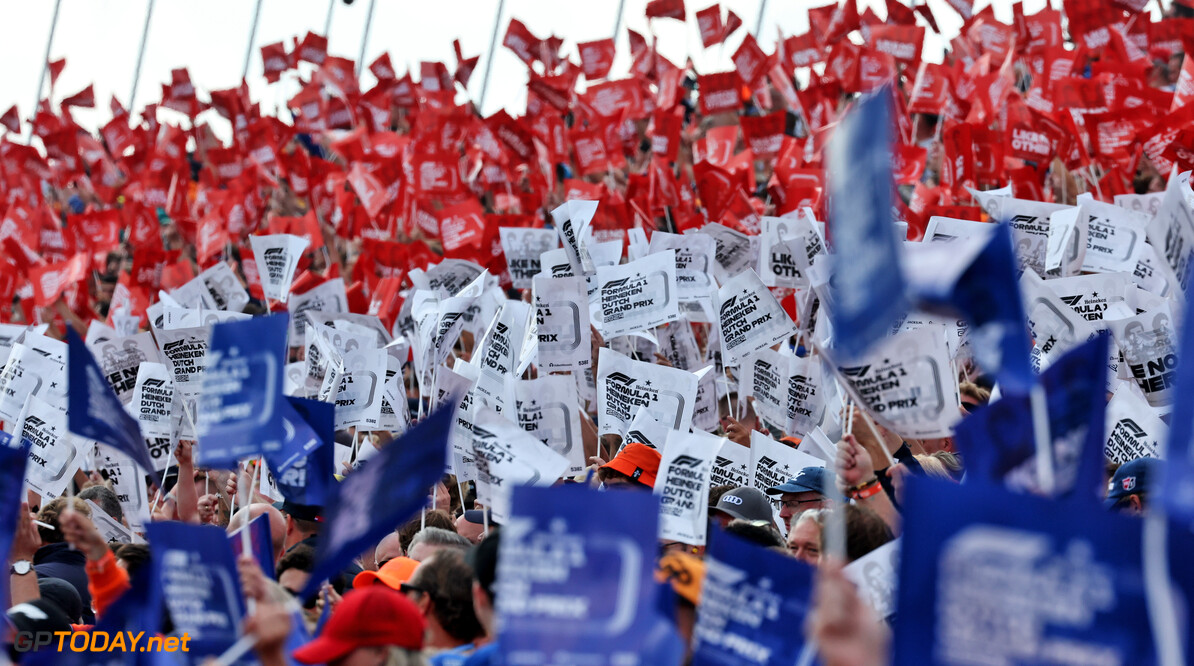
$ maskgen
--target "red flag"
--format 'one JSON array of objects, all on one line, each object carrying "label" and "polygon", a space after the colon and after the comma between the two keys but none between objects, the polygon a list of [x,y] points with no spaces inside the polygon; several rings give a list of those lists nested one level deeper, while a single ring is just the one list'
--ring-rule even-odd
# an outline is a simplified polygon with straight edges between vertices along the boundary
[{"label": "red flag", "polygon": [[765,116],[741,116],[740,121],[745,141],[756,159],[765,160],[773,159],[779,153],[785,134],[786,114],[782,111],[778,111]]},{"label": "red flag", "polygon": [[62,100],[61,107],[70,107],[91,108],[95,108],[95,100],[93,84],[89,84],[86,88]]},{"label": "red flag", "polygon": [[613,39],[605,39],[591,42],[579,43],[577,47],[580,55],[582,66],[582,71],[586,79],[598,79],[608,77],[616,52],[616,47]]},{"label": "red flag", "polygon": [[683,0],[650,0],[647,4],[645,12],[647,18],[667,18],[685,21],[686,14]]},{"label": "red flag", "polygon": [[282,73],[290,68],[290,61],[287,54],[284,42],[279,42],[260,47],[264,74],[267,81],[271,83],[278,81]]},{"label": "red flag", "polygon": [[30,270],[30,278],[33,288],[35,305],[39,308],[51,307],[63,293],[67,289],[87,276],[90,265],[86,253],[79,253],[67,261],[50,265],[35,265]]},{"label": "red flag", "polygon": [[887,54],[899,62],[915,66],[920,60],[925,33],[925,29],[921,26],[888,24],[870,27],[870,42],[876,51]]},{"label": "red flag", "polygon": [[753,36],[747,33],[740,46],[732,56],[732,60],[740,77],[750,88],[755,89],[759,87],[769,67],[769,58],[757,43]]},{"label": "red flag", "polygon": [[445,253],[469,252],[469,247],[473,251],[480,250],[485,228],[485,216],[484,211],[475,199],[470,198],[462,203],[442,209],[438,214],[440,231]]},{"label": "red flag", "polygon": [[707,48],[724,40],[725,34],[721,16],[721,8],[717,3],[695,13],[698,27],[703,46]]},{"label": "red flag", "polygon": [[742,19],[732,10],[727,9],[727,16],[725,24],[723,40],[729,38],[743,23]]},{"label": "red flag", "polygon": [[13,104],[0,118],[0,125],[6,128],[9,132],[16,133],[20,133],[20,120],[16,104]]},{"label": "red flag", "polygon": [[737,111],[742,105],[740,94],[741,79],[737,71],[698,75],[700,111],[705,116],[730,111]]},{"label": "red flag", "polygon": [[525,63],[529,66],[539,59],[540,44],[542,40],[533,35],[525,25],[519,20],[512,18],[510,22],[505,36],[503,40],[502,45],[510,49]]},{"label": "red flag", "polygon": [[56,61],[51,61],[48,63],[48,67],[50,79],[50,86],[53,88],[59,76],[63,70],[66,64],[66,59],[63,58]]}]

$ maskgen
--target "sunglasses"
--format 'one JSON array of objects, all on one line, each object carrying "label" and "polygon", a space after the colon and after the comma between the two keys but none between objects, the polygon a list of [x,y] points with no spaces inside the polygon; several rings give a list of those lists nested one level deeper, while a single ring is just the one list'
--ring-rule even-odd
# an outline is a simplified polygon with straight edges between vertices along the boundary
[{"label": "sunglasses", "polygon": [[415,585],[408,583],[401,583],[399,589],[403,594],[416,593],[431,596],[429,591]]}]

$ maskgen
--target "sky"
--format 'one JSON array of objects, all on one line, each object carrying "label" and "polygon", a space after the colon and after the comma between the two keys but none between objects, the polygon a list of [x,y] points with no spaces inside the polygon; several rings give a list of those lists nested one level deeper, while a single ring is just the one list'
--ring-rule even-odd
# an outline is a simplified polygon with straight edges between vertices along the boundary
[{"label": "sky", "polygon": [[[235,87],[240,80],[257,0],[155,0],[136,97],[137,107],[160,99],[160,85],[169,81],[171,69],[186,66],[203,100],[207,90]],[[58,0],[61,5],[49,59],[66,58],[67,64],[53,91],[54,103],[94,83],[98,108],[75,110],[75,119],[90,130],[109,120],[108,101],[113,94],[127,106],[149,0]],[[363,60],[367,64],[387,50],[398,73],[423,61],[442,61],[454,70],[453,39],[460,39],[465,56],[482,55],[466,93],[471,100],[479,102],[499,1],[495,0],[377,0]],[[808,31],[807,8],[827,4],[824,0],[722,0],[721,6],[738,14],[745,24],[724,46],[702,49],[694,15],[713,0],[687,0],[688,23],[656,19],[650,26],[643,15],[647,0],[626,0],[612,78],[624,77],[630,65],[625,27],[658,36],[660,53],[678,65],[690,52],[700,72],[726,71],[733,67],[730,58],[747,30],[754,31],[762,3],[766,4],[758,42],[770,53],[775,47],[777,29],[787,36]],[[520,19],[539,38],[556,34],[565,40],[563,55],[576,55],[576,43],[608,38],[614,30],[619,0],[505,0],[483,113],[488,115],[503,107],[520,116],[525,109],[526,66],[500,43],[511,17]],[[341,0],[263,0],[248,71],[250,94],[269,114],[299,89],[293,76],[271,86],[263,79],[260,46],[304,35],[309,30],[322,32],[331,7],[330,53],[356,60],[360,52],[371,0],[356,0],[349,6]],[[16,102],[23,119],[33,107],[56,0],[10,3],[5,9],[6,37],[0,41],[0,114]],[[946,37],[956,35],[962,20],[942,0],[928,0]],[[947,39],[928,32],[925,58],[940,62]],[[996,16],[1010,23],[1012,0],[994,0]],[[872,6],[885,17],[884,0],[859,0],[859,7]],[[1026,14],[1041,9],[1047,0],[1024,0]],[[163,109],[158,117],[170,123],[183,118]],[[367,71],[362,77],[362,88],[371,87],[375,80]],[[218,134],[225,134],[218,118],[211,121]],[[978,0],[976,9],[988,3]]]}]

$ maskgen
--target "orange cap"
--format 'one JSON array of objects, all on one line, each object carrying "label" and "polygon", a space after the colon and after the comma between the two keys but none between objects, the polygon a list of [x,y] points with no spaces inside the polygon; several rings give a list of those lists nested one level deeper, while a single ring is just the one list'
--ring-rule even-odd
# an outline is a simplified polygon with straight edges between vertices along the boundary
[{"label": "orange cap", "polygon": [[612,460],[602,467],[612,469],[623,474],[640,483],[653,488],[661,460],[661,454],[654,449],[641,443],[635,442],[626,445]]},{"label": "orange cap", "polygon": [[399,590],[401,585],[409,580],[420,562],[407,557],[397,557],[389,561],[377,571],[364,571],[353,578],[353,589],[360,589],[381,583],[395,590]]}]

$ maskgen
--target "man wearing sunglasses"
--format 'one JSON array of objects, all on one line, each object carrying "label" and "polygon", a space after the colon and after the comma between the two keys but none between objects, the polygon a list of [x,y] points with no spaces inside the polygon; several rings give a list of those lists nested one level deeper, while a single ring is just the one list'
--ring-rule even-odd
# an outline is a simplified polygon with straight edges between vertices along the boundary
[{"label": "man wearing sunglasses", "polygon": [[780,507],[779,516],[790,529],[793,518],[807,510],[827,508],[833,503],[824,493],[824,487],[826,471],[824,467],[805,467],[794,477],[782,484],[767,489],[766,494],[773,496],[779,495]]}]

